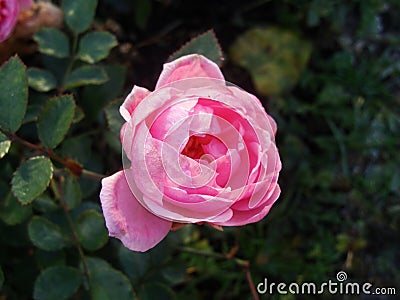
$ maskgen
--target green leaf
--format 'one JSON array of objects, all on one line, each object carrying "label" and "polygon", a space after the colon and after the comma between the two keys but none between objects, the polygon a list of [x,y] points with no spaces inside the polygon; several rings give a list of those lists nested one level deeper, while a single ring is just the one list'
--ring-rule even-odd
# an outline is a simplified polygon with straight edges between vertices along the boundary
[{"label": "green leaf", "polygon": [[170,284],[175,285],[182,283],[185,281],[186,273],[186,266],[183,264],[178,262],[164,268],[161,272],[163,276]]},{"label": "green leaf", "polygon": [[65,58],[69,56],[70,52],[70,47],[68,38],[66,34],[60,30],[56,28],[52,27],[44,27],[39,30],[34,36],[34,40],[38,43],[39,52],[51,56],[59,58]]},{"label": "green leaf", "polygon": [[57,225],[44,218],[45,217],[34,216],[30,222],[28,226],[28,231],[29,237],[33,244],[37,247],[44,250],[49,251],[54,251],[59,250],[63,248],[68,245],[68,241],[66,237],[62,232],[61,228]]},{"label": "green leaf", "polygon": [[14,196],[10,192],[5,199],[5,200],[0,203],[0,219],[8,225],[15,225],[19,224],[23,222],[31,216],[32,210],[31,206],[22,206]]},{"label": "green leaf", "polygon": [[108,126],[111,131],[119,137],[121,128],[125,121],[122,117],[119,112],[119,108],[122,104],[121,100],[117,99],[109,104],[104,110],[106,117]]},{"label": "green leaf", "polygon": [[23,122],[23,124],[36,121],[42,109],[42,105],[36,104],[31,104],[33,105],[28,105],[27,109]]},{"label": "green leaf", "polygon": [[221,48],[213,30],[210,30],[192,39],[177,51],[169,57],[168,61],[172,61],[182,56],[192,54],[200,54],[204,56],[213,61],[220,66],[221,66],[223,60],[223,56]]},{"label": "green leaf", "polygon": [[55,266],[46,269],[39,275],[35,282],[33,295],[34,299],[41,300],[58,300],[67,299],[71,297],[78,289],[82,282],[82,276],[81,272],[77,269],[72,267],[62,266]]},{"label": "green leaf", "polygon": [[53,74],[46,70],[32,67],[27,70],[29,86],[35,90],[41,92],[47,92],[51,90],[56,88],[57,84],[56,80]]},{"label": "green leaf", "polygon": [[161,299],[166,300],[173,300],[178,298],[176,296],[172,289],[165,285],[160,283],[148,283],[150,284],[145,284],[140,292],[140,299],[143,300]]},{"label": "green leaf", "polygon": [[67,156],[71,159],[76,160],[85,165],[90,159],[92,154],[91,149],[92,142],[90,136],[87,134],[83,134],[81,135],[77,135],[72,137],[68,137],[61,145],[61,153],[63,156]]},{"label": "green leaf", "polygon": [[87,30],[93,21],[95,14],[98,0],[87,0],[83,1],[75,0],[64,0],[62,6],[64,13],[64,17],[67,24],[70,29],[74,32],[79,34]]},{"label": "green leaf", "polygon": [[80,41],[79,46],[79,51],[76,57],[83,61],[92,64],[97,62],[105,58],[109,55],[110,50],[118,44],[117,40],[116,40],[115,36],[108,32],[94,31],[95,32],[90,32],[84,35]]},{"label": "green leaf", "polygon": [[101,67],[93,66],[84,66],[76,69],[70,73],[66,80],[64,88],[66,89],[70,89],[87,85],[99,85],[104,83],[108,81],[108,77],[105,71]]},{"label": "green leaf", "polygon": [[84,87],[80,98],[81,104],[87,118],[94,121],[99,119],[99,115],[106,105],[120,96],[123,92],[124,83],[126,78],[126,67],[119,65],[108,65],[103,67],[107,74],[109,79],[106,83],[99,86],[88,86]]},{"label": "green leaf", "polygon": [[67,176],[63,185],[63,194],[64,200],[66,204],[69,209],[73,209],[74,208],[81,203],[82,197],[80,186],[78,182],[75,178],[71,176]]},{"label": "green leaf", "polygon": [[4,274],[1,267],[0,268],[0,289],[1,291],[4,281]]},{"label": "green leaf", "polygon": [[28,84],[25,67],[19,58],[15,56],[8,60],[0,69],[0,128],[4,130],[14,132],[18,130],[22,123],[22,121],[26,112],[28,99]]},{"label": "green leaf", "polygon": [[29,159],[21,164],[19,168],[14,172],[13,177],[11,182],[12,188],[13,193],[22,204],[28,204],[43,193],[47,187],[52,177],[53,173],[53,167],[51,161],[46,157],[42,156],[38,156]]},{"label": "green leaf", "polygon": [[33,203],[33,208],[41,212],[46,213],[55,211],[60,207],[55,203],[56,202],[47,195],[46,194],[39,196]]},{"label": "green leaf", "polygon": [[[97,193],[99,188],[101,184],[100,181],[93,181],[95,180],[89,178],[85,178],[81,176],[78,180],[81,187],[82,194],[84,198],[91,196],[93,193]],[[91,153],[90,159],[86,162],[85,166],[86,166],[88,170],[99,173],[103,173],[105,170],[103,166],[102,156],[98,153]]]},{"label": "green leaf", "polygon": [[105,224],[103,215],[94,210],[88,210],[81,214],[77,219],[75,223],[77,233],[79,240],[84,248],[90,251],[98,250],[104,246],[108,240],[108,233]]},{"label": "green leaf", "polygon": [[79,123],[85,116],[85,115],[81,107],[80,106],[76,106],[75,108],[75,112],[73,120],[74,125],[75,123]]},{"label": "green leaf", "polygon": [[4,134],[0,132],[0,159],[4,157],[8,152],[11,145],[11,142]]},{"label": "green leaf", "polygon": [[[111,268],[111,267],[110,263],[98,257],[95,257],[85,256],[85,261],[86,265],[89,270],[90,273],[96,269],[103,268]],[[80,265],[81,270],[83,271],[84,269],[82,263]]]},{"label": "green leaf", "polygon": [[151,256],[148,252],[144,253],[131,251],[122,245],[118,248],[118,255],[119,263],[122,269],[125,273],[132,281],[134,283],[138,282],[142,278],[143,278],[146,273],[151,267]]},{"label": "green leaf", "polygon": [[75,111],[75,104],[73,99],[71,95],[64,95],[59,97],[53,98],[48,101],[44,107],[39,117],[37,122],[38,132],[39,138],[45,147],[51,148],[55,148],[64,138],[67,133],[72,122],[74,117]]},{"label": "green leaf", "polygon": [[240,35],[231,47],[231,57],[234,62],[247,70],[251,75],[257,89],[261,93],[267,95],[278,95],[285,91],[290,90],[297,82],[309,59],[312,49],[310,44],[290,31],[278,28],[253,28]]},{"label": "green leaf", "polygon": [[133,293],[132,287],[128,279],[120,272],[112,268],[99,268],[91,271],[90,283],[90,290],[92,299],[101,300],[128,299],[136,299]]}]

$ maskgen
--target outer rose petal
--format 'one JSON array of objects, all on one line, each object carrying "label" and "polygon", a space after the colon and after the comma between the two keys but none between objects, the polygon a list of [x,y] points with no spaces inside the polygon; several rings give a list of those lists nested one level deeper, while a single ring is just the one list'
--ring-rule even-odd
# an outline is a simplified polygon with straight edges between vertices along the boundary
[{"label": "outer rose petal", "polygon": [[222,73],[217,64],[208,59],[201,55],[197,54],[193,54],[191,55],[184,56],[169,63],[164,64],[163,70],[161,73],[156,85],[156,89],[168,84],[169,83],[184,79],[200,77],[213,78],[217,79],[224,80],[224,77]]},{"label": "outer rose petal", "polygon": [[1,42],[7,39],[12,32],[16,23],[17,23],[18,18],[20,10],[20,6],[18,2],[16,1],[0,0],[1,8],[4,6],[4,11],[3,9],[0,13],[0,22],[1,20],[0,29],[0,42]]},{"label": "outer rose petal", "polygon": [[233,210],[233,215],[231,219],[227,221],[223,222],[213,222],[214,224],[222,226],[242,226],[248,224],[257,222],[264,218],[268,213],[272,206],[279,197],[281,191],[279,185],[276,185],[272,195],[268,201],[265,205],[254,209],[250,209],[245,211]]},{"label": "outer rose petal", "polygon": [[120,171],[102,180],[102,189],[100,195],[101,202],[108,230],[110,235],[119,238],[126,247],[132,250],[144,252],[153,247],[157,244],[167,235],[171,228],[172,222],[160,218],[150,213],[136,200],[129,187],[123,171]]},{"label": "outer rose petal", "polygon": [[135,85],[132,90],[130,94],[129,94],[120,108],[120,114],[128,123],[131,118],[131,116],[133,112],[137,106],[145,97],[151,93],[151,92],[146,89],[147,88],[140,87]]}]

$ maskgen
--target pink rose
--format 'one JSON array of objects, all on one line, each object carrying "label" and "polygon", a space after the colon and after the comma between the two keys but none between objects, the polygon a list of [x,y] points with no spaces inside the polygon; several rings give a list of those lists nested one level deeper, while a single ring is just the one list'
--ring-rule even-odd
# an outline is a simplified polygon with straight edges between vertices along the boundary
[{"label": "pink rose", "polygon": [[238,226],[259,221],[265,217],[280,194],[280,189],[277,182],[281,164],[274,138],[277,127],[275,122],[266,112],[257,98],[237,87],[227,83],[217,65],[203,56],[194,54],[182,57],[172,62],[165,64],[154,91],[135,86],[119,109],[126,122],[121,130],[121,140],[125,155],[124,170],[102,180],[100,198],[109,234],[120,239],[127,248],[137,251],[146,251],[160,242],[177,223],[207,223],[218,228],[222,226]]},{"label": "pink rose", "polygon": [[18,20],[18,17],[20,12],[30,8],[33,4],[33,0],[0,0],[0,42],[6,40],[12,32]]}]

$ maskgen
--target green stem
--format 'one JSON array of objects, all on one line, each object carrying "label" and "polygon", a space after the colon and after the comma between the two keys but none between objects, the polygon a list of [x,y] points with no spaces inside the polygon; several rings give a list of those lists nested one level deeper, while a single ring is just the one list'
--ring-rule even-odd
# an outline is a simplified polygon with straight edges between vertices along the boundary
[{"label": "green stem", "polygon": [[7,135],[12,142],[16,142],[41,153],[46,155],[55,161],[63,165],[72,172],[75,176],[88,178],[99,181],[105,177],[104,175],[90,171],[85,169],[78,163],[74,161],[69,159],[65,159],[57,154],[51,149],[45,147],[41,145],[37,145],[29,142],[19,137],[13,133],[9,133],[2,131],[3,133]]},{"label": "green stem", "polygon": [[64,86],[65,88],[66,81],[68,77],[71,72],[76,58],[76,54],[78,45],[78,35],[74,33],[72,41],[71,56],[70,56],[68,64],[63,77],[61,84],[59,88],[59,94],[62,94],[65,90]]},{"label": "green stem", "polygon": [[94,172],[84,169],[82,169],[82,171],[81,176],[87,178],[95,180],[100,181],[107,176]]},{"label": "green stem", "polygon": [[90,275],[88,267],[85,258],[83,250],[80,244],[79,239],[72,220],[71,216],[70,216],[68,207],[64,199],[62,188],[59,182],[52,180],[52,184],[56,191],[57,191],[60,204],[65,214],[68,224],[69,227],[72,233],[73,242],[74,242],[76,248],[77,248],[82,264],[84,273],[88,281],[90,280]]},{"label": "green stem", "polygon": [[182,247],[177,249],[181,250],[180,251],[192,254],[199,255],[206,257],[208,257],[225,260],[232,260],[238,266],[242,268],[246,276],[247,281],[253,298],[253,300],[259,300],[259,296],[255,287],[254,283],[252,279],[250,268],[250,262],[247,260],[243,260],[235,257],[231,257],[228,255],[212,252],[208,252],[200,250],[187,247]]}]

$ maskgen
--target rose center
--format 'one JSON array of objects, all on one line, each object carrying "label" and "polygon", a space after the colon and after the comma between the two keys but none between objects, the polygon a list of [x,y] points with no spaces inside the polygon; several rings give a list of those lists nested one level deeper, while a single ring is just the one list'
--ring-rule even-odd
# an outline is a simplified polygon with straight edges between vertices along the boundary
[{"label": "rose center", "polygon": [[221,157],[222,156],[226,155],[228,149],[224,143],[217,137],[207,134],[198,134],[196,135],[191,135],[188,140],[185,146],[181,152],[181,154],[198,161],[201,160],[205,161],[209,163]]},{"label": "rose center", "polygon": [[203,145],[205,145],[209,144],[212,138],[212,136],[205,134],[207,135],[202,136],[194,135],[190,136],[188,141],[181,153],[182,154],[193,159],[199,159],[206,154],[205,149],[204,151]]}]

